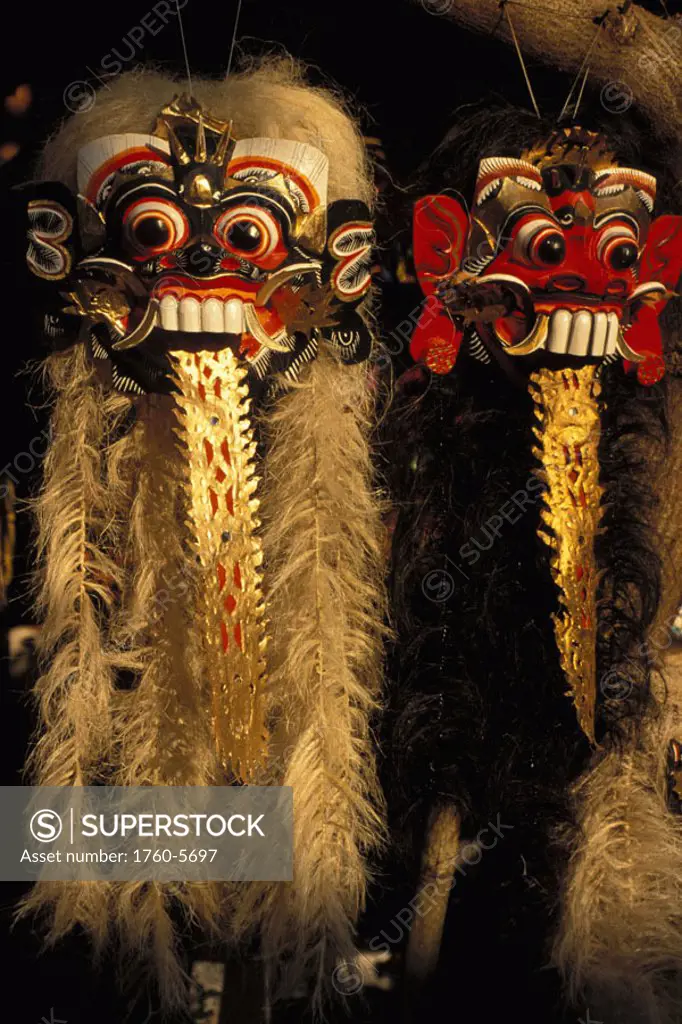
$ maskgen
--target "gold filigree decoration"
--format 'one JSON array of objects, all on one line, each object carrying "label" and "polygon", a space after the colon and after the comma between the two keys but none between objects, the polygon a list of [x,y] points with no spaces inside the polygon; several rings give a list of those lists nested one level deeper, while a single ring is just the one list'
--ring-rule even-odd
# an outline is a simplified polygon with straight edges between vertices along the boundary
[{"label": "gold filigree decoration", "polygon": [[599,482],[598,450],[600,435],[600,419],[597,401],[600,391],[594,364],[576,369],[540,370],[531,376],[531,392],[539,425],[533,428],[537,443],[533,451],[541,464],[538,474],[546,486],[542,519],[548,529],[539,528],[539,535],[552,550],[551,566],[553,577],[559,589],[561,609],[554,617],[555,634],[563,669],[570,687],[567,695],[572,696],[580,726],[590,742],[595,743],[594,728],[596,689],[597,586],[599,578],[595,563],[594,545],[602,514],[601,502],[603,490]]},{"label": "gold filigree decoration", "polygon": [[300,333],[309,338],[315,330],[328,326],[338,325],[338,305],[330,285],[302,284],[299,289],[279,297],[277,305],[277,311],[289,334]]},{"label": "gold filigree decoration", "polygon": [[[207,131],[221,139],[225,152],[219,147],[211,161],[220,165],[224,164],[228,143],[231,139],[232,122],[217,118],[206,112],[194,98],[186,94],[173,96],[172,102],[161,109],[151,134],[166,138],[174,134],[177,127],[195,126],[197,133],[197,143],[200,143],[201,133]],[[199,144],[195,149],[195,159],[201,163],[207,159]],[[180,149],[184,153],[184,146]]]},{"label": "gold filigree decoration", "polygon": [[131,307],[126,299],[117,288],[95,281],[84,280],[78,281],[74,289],[63,296],[72,304],[64,308],[64,313],[80,316],[94,322],[101,322],[109,324],[119,333],[123,333],[126,317],[131,313]]},{"label": "gold filigree decoration", "polygon": [[264,724],[263,697],[266,637],[261,575],[262,551],[259,535],[257,480],[254,470],[255,443],[250,423],[247,373],[229,348],[214,352],[177,353],[173,356],[175,375],[181,392],[176,397],[178,427],[176,432],[188,451],[188,495],[193,548],[203,577],[201,591],[203,623],[197,624],[206,638],[206,666],[212,694],[212,718],[217,752],[221,765],[244,783],[250,781],[264,761],[267,736]]},{"label": "gold filigree decoration", "polygon": [[611,166],[615,160],[614,153],[600,134],[574,126],[554,130],[548,138],[539,141],[521,154],[521,158],[532,163],[541,170],[564,165],[572,165],[590,168],[595,171]]}]

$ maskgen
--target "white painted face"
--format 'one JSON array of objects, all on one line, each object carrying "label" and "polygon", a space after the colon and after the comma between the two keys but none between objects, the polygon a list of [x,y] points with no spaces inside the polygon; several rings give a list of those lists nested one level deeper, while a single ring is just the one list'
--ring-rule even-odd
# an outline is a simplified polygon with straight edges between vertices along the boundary
[{"label": "white painted face", "polygon": [[209,159],[179,164],[169,142],[160,136],[119,135],[105,137],[82,148],[77,159],[79,192],[105,220],[114,257],[132,263],[156,303],[155,319],[150,328],[176,334],[225,334],[257,372],[266,371],[273,352],[288,353],[295,350],[295,342],[279,309],[293,307],[301,284],[319,285],[321,264],[318,258],[326,243],[328,159],[322,152],[307,143],[267,138],[242,139],[233,144],[229,158],[218,170]]},{"label": "white painted face", "polygon": [[[54,281],[53,304],[61,339],[87,340],[94,356],[115,366],[114,384],[134,391],[163,389],[171,351],[231,348],[260,381],[274,374],[294,379],[324,341],[337,350],[344,363],[366,359],[372,339],[357,308],[369,289],[373,233],[367,206],[361,200],[345,199],[328,204],[328,157],[309,143],[261,137],[233,140],[229,126],[203,113],[197,104],[185,97],[175,100],[161,112],[153,134],[127,133],[106,136],[85,145],[77,155],[78,201],[65,186],[42,182],[26,209],[29,215],[27,262],[32,275]],[[63,295],[72,303],[64,309]]]}]

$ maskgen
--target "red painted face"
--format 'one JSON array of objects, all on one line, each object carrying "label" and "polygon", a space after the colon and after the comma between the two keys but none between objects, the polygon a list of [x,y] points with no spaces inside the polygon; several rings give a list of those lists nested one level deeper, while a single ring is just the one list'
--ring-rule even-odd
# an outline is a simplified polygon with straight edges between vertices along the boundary
[{"label": "red painted face", "polygon": [[413,337],[412,354],[427,361],[436,372],[447,372],[454,364],[458,347],[468,330],[489,347],[496,346],[511,356],[525,356],[543,349],[555,356],[594,361],[624,357],[627,367],[637,364],[640,381],[652,384],[664,374],[661,339],[657,319],[682,271],[682,218],[662,217],[651,223],[656,184],[652,176],[634,169],[611,166],[590,167],[588,158],[552,162],[545,168],[528,161],[496,156],[482,161],[470,213],[449,196],[428,196],[415,207],[414,248],[416,270],[423,289],[431,299]]}]

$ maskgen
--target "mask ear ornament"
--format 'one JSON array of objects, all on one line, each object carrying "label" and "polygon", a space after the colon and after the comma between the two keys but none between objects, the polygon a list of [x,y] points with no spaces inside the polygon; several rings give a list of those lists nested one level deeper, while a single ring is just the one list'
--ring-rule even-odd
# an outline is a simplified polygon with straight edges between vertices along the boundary
[{"label": "mask ear ornament", "polygon": [[659,318],[669,300],[676,295],[682,273],[682,216],[664,215],[654,220],[650,228],[640,261],[639,284],[630,297],[630,323],[624,338],[627,347],[626,370],[636,369],[640,383],[650,385],[658,382],[665,374],[665,367]]},{"label": "mask ear ornament", "polygon": [[371,344],[371,335],[358,309],[368,294],[371,284],[371,265],[374,243],[374,231],[367,205],[359,200],[338,200],[330,206],[328,216],[328,234],[323,261],[322,280],[332,299],[333,322],[322,327],[321,335],[338,353],[344,363],[351,364],[364,361],[369,355]]},{"label": "mask ear ornament", "polygon": [[427,300],[411,341],[410,350],[415,361],[423,360],[437,373],[447,373],[454,367],[463,337],[463,329],[456,325],[439,295],[439,289],[456,277],[463,255],[469,231],[469,221],[466,211],[459,201],[446,195],[424,197],[415,204],[413,224],[413,248],[415,268],[418,280]]}]

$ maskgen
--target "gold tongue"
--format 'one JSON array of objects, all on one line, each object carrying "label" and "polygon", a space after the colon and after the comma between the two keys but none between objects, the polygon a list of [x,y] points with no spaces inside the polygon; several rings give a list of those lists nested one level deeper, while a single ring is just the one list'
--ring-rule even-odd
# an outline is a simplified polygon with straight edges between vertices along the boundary
[{"label": "gold tongue", "polygon": [[559,589],[561,610],[554,618],[555,634],[563,669],[569,684],[580,726],[591,743],[595,745],[596,663],[597,614],[596,600],[598,576],[595,560],[595,542],[602,515],[598,453],[601,425],[597,400],[601,389],[594,364],[588,364],[578,369],[540,370],[531,376],[530,385],[539,425],[533,428],[537,443],[533,451],[541,465],[536,474],[547,486],[541,516],[549,531],[539,527],[539,536],[552,550],[551,566],[553,578]]},{"label": "gold tongue", "polygon": [[176,398],[179,437],[187,449],[187,490],[192,540],[200,575],[200,620],[195,624],[205,637],[205,670],[212,692],[212,717],[218,758],[224,769],[245,783],[253,779],[265,760],[267,737],[264,721],[263,700],[266,637],[261,577],[262,554],[256,493],[258,482],[254,469],[255,444],[251,431],[246,371],[230,349],[174,354],[172,358],[180,393]]}]

